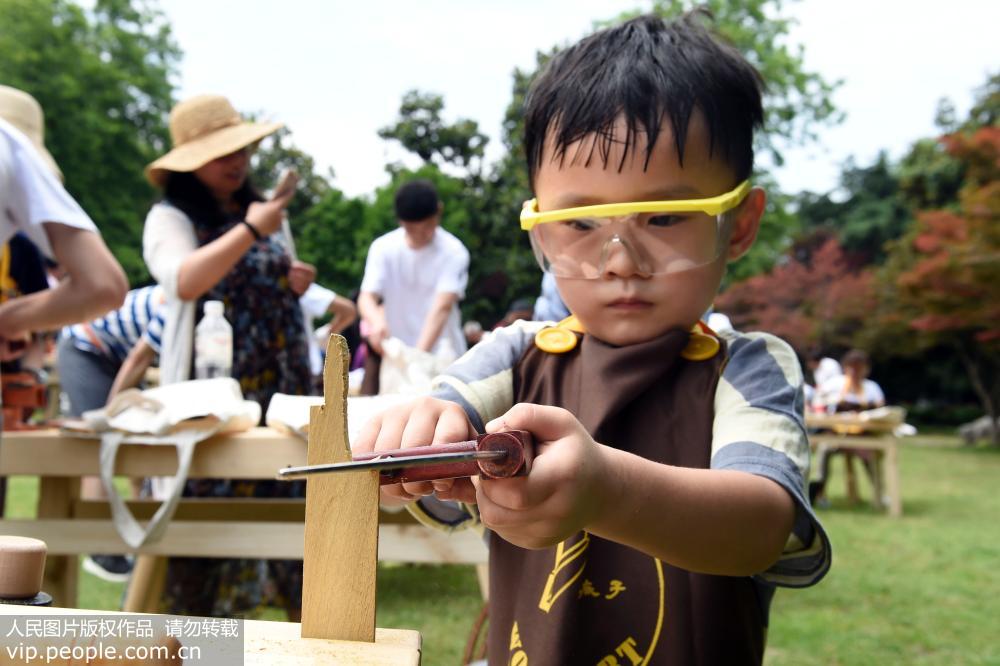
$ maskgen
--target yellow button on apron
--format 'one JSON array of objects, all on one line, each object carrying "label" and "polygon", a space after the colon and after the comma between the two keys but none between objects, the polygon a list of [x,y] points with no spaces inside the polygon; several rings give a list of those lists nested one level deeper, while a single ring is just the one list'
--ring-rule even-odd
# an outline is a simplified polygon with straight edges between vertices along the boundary
[{"label": "yellow button on apron", "polygon": [[545,328],[539,331],[535,337],[535,345],[544,352],[551,353],[563,353],[568,352],[575,348],[578,342],[576,334],[569,329],[559,326]]},{"label": "yellow button on apron", "polygon": [[698,361],[710,359],[716,355],[720,349],[720,345],[718,341],[715,337],[696,331],[692,331],[687,344],[681,352],[681,356],[687,360]]}]

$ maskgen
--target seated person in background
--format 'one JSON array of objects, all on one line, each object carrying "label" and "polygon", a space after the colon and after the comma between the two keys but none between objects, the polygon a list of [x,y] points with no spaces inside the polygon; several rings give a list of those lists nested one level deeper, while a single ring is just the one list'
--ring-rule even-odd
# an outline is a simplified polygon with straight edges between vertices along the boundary
[{"label": "seated person in background", "polygon": [[812,375],[813,381],[812,385],[814,388],[818,387],[832,379],[843,375],[842,365],[834,359],[824,354],[818,346],[814,346],[807,351],[806,364],[808,369]]},{"label": "seated person in background", "polygon": [[[845,374],[838,376],[833,376],[817,387],[813,401],[814,410],[821,413],[854,412],[877,408],[885,405],[885,398],[882,390],[876,382],[867,378],[870,370],[870,364],[868,354],[859,349],[852,349],[840,360]],[[810,498],[813,503],[825,504],[825,485],[828,478],[830,456],[844,452],[846,465],[851,466],[855,455],[863,461],[867,473],[874,485],[876,472],[875,462],[878,452],[866,449],[855,449],[851,451],[844,451],[835,447],[821,447],[818,451],[817,478],[809,483]]]},{"label": "seated person in background", "polygon": [[825,412],[861,411],[883,406],[885,402],[883,391],[877,383],[869,379],[870,365],[868,355],[860,349],[851,349],[842,359],[843,374],[831,376],[821,382],[817,380],[817,388],[814,400]]},{"label": "seated person in background", "polygon": [[[163,332],[166,297],[161,287],[154,285],[128,291],[122,307],[94,320],[65,327],[62,331],[57,353],[57,363],[62,391],[68,402],[68,416],[78,417],[87,411],[101,408],[123,389],[138,385],[159,351]],[[84,570],[108,581],[119,582],[126,580],[132,565],[125,556],[102,554],[86,558],[83,563]],[[80,487],[83,499],[105,499],[106,494],[99,477],[85,477]]]}]

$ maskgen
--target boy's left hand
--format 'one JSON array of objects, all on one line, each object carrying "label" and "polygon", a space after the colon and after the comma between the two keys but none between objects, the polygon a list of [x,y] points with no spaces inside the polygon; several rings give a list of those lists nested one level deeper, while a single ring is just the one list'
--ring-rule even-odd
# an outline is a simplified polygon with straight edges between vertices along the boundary
[{"label": "boy's left hand", "polygon": [[578,420],[568,411],[562,408],[523,403],[514,406],[504,415],[487,424],[485,430],[489,433],[512,429],[531,431],[535,441],[535,456],[528,476],[497,480],[485,480],[473,477],[482,522],[506,540],[521,547],[537,549],[555,545],[590,525],[605,508],[604,481],[609,470],[602,446],[596,443]]}]

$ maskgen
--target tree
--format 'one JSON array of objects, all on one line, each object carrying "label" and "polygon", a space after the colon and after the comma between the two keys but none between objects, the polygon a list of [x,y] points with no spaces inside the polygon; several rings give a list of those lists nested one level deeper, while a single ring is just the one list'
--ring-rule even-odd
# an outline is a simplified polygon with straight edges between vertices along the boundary
[{"label": "tree", "polygon": [[[919,351],[939,346],[950,347],[961,361],[985,412],[995,421],[1000,411],[1000,300],[997,286],[1000,282],[1000,127],[993,123],[970,132],[962,131],[942,137],[941,142],[949,154],[961,162],[964,175],[957,210],[940,209],[924,211],[918,215],[916,226],[893,246],[889,264],[883,276],[884,290],[881,321],[885,326],[904,325],[909,329],[914,347]],[[993,441],[1000,445],[1000,433],[994,427]]]},{"label": "tree", "polygon": [[807,242],[792,248],[791,253],[768,273],[757,275],[733,285],[716,299],[715,308],[730,317],[736,330],[764,330],[783,338],[800,351],[815,344],[828,349],[854,346],[856,335],[875,303],[872,272],[854,267],[835,237],[828,234],[819,233]]},{"label": "tree", "polygon": [[806,192],[796,197],[797,213],[803,233],[808,234],[818,229],[829,229],[836,233],[841,244],[857,265],[878,264],[885,258],[885,243],[901,236],[911,225],[913,217],[888,157],[884,151],[880,153],[871,167],[858,167],[851,161],[844,167],[840,179],[840,188],[847,196],[841,200],[834,200],[830,194],[818,195]]},{"label": "tree", "polygon": [[480,132],[475,121],[461,118],[452,124],[446,124],[440,116],[445,102],[441,95],[411,90],[404,95],[399,111],[400,117],[394,124],[380,129],[378,133],[381,138],[397,140],[407,150],[416,154],[426,163],[433,163],[439,166],[450,164],[478,175],[479,167],[473,170],[473,165],[481,163],[488,137]]},{"label": "tree", "polygon": [[167,149],[170,143],[164,121],[172,105],[173,77],[180,54],[161,13],[145,0],[97,0],[89,13],[66,0],[0,0],[0,81],[31,93],[42,104],[46,118],[46,141],[65,176],[65,186],[97,223],[106,241],[134,283],[149,279],[141,254],[141,231],[145,214],[156,193],[142,176],[145,165]]},{"label": "tree", "polygon": [[633,10],[620,15],[613,23],[647,12],[669,19],[698,8],[707,8],[714,17],[711,24],[717,32],[730,41],[760,72],[767,85],[764,101],[765,115],[764,131],[757,136],[759,151],[770,155],[776,165],[783,164],[782,143],[803,144],[817,140],[817,130],[824,125],[841,121],[842,116],[833,104],[832,95],[841,82],[829,82],[817,73],[808,71],[803,62],[804,49],[801,45],[793,49],[787,43],[788,32],[794,21],[781,15],[781,0],[651,0],[648,9]]},{"label": "tree", "polygon": [[291,143],[290,139],[291,131],[286,128],[282,128],[262,141],[253,158],[251,173],[252,182],[259,189],[265,192],[274,188],[281,173],[286,169],[292,169],[298,174],[299,180],[296,193],[287,209],[292,226],[296,228],[296,220],[307,210],[321,201],[331,189],[331,182],[335,174],[330,169],[325,177],[316,173],[315,159]]}]

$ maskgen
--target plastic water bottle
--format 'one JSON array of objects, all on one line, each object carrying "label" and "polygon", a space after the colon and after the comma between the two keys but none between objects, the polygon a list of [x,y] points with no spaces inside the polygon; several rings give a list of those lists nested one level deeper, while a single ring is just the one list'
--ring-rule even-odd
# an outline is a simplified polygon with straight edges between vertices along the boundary
[{"label": "plastic water bottle", "polygon": [[208,379],[218,377],[230,377],[232,370],[232,328],[224,316],[224,304],[220,301],[205,301],[204,306],[204,316],[195,329],[195,370],[197,379]]}]

